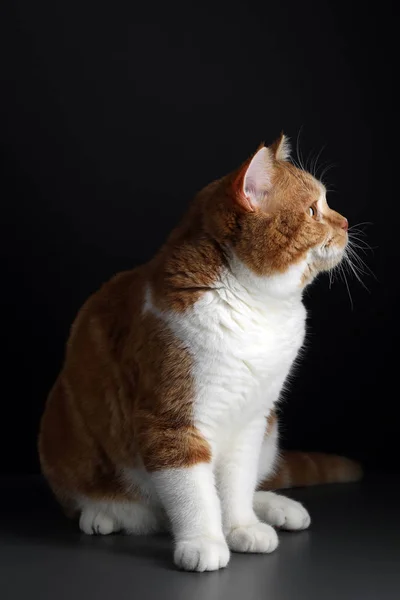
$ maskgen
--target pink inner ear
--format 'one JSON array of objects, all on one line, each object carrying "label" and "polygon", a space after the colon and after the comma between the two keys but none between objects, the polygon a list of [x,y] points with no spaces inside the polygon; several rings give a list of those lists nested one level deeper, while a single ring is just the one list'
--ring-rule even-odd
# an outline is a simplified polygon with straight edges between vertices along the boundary
[{"label": "pink inner ear", "polygon": [[271,176],[272,162],[269,148],[263,147],[255,154],[248,167],[243,180],[243,193],[253,211],[262,202],[271,186]]}]

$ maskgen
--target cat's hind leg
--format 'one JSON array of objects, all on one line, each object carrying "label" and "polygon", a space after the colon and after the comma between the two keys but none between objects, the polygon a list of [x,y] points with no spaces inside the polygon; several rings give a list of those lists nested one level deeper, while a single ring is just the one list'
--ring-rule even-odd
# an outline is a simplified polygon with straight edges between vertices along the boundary
[{"label": "cat's hind leg", "polygon": [[168,526],[167,520],[161,509],[136,501],[117,501],[107,500],[103,501],[84,499],[81,503],[81,511],[79,521],[80,530],[87,534],[100,534],[105,535],[121,531],[129,534],[142,535],[161,532],[167,530]]},{"label": "cat's hind leg", "polygon": [[169,524],[166,514],[152,485],[149,476],[143,466],[139,464],[135,468],[123,469],[119,477],[114,479],[115,493],[112,492],[112,485],[99,496],[81,498],[79,502],[80,512],[79,524],[82,531],[88,534],[108,534],[120,531],[128,534],[141,535],[163,532],[169,530]]}]

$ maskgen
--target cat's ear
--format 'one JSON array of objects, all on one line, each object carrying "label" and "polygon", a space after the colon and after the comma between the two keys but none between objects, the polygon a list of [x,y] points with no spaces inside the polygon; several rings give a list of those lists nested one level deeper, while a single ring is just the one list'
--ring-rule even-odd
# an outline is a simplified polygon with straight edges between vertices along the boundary
[{"label": "cat's ear", "polygon": [[240,170],[235,182],[237,203],[248,212],[254,212],[261,204],[265,204],[265,199],[271,187],[272,172],[273,164],[273,156],[270,149],[262,144],[252,158],[247,161]]},{"label": "cat's ear", "polygon": [[291,148],[290,142],[288,137],[282,132],[278,139],[273,142],[270,147],[271,150],[275,159],[279,161],[286,161],[290,158]]}]

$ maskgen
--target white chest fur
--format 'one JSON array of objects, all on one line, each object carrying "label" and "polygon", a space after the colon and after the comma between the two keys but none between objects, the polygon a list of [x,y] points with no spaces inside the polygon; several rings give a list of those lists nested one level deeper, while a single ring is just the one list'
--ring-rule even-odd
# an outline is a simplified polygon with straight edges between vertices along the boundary
[{"label": "white chest fur", "polygon": [[[251,419],[267,415],[278,398],[286,378],[304,340],[306,312],[301,300],[300,288],[295,294],[282,294],[282,289],[287,283],[280,278],[278,282],[270,280],[268,290],[265,285],[255,287],[252,282],[246,281],[245,285],[229,272],[190,309],[183,314],[165,313],[160,315],[189,350],[193,358],[193,373],[195,381],[194,416],[195,425],[211,440],[219,439],[221,443],[235,430]],[[152,309],[148,300],[147,307]]]},{"label": "white chest fur", "polygon": [[247,304],[223,290],[217,290],[206,294],[181,323],[183,339],[190,349],[194,358],[194,373],[196,384],[196,394],[194,412],[197,425],[203,429],[230,429],[259,414],[267,415],[277,399],[287,376],[304,338],[304,309],[301,304],[286,306],[259,306]]}]

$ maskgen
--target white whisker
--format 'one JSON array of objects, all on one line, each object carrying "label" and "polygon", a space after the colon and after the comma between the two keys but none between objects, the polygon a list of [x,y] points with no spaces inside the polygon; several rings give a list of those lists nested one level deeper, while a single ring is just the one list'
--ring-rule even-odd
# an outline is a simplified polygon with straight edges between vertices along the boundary
[{"label": "white whisker", "polygon": [[317,178],[317,164],[320,157],[326,146],[326,143],[320,150],[316,156],[313,163],[311,164],[312,168],[311,172],[314,177]]},{"label": "white whisker", "polygon": [[323,183],[324,183],[324,178],[328,171],[335,167],[336,167],[336,165],[335,163],[331,163],[326,165],[323,170],[319,176],[319,180]]},{"label": "white whisker", "polygon": [[344,256],[347,266],[349,267],[350,271],[354,274],[356,278],[363,287],[369,292],[369,290],[365,284],[362,280],[359,274],[359,272],[360,272],[364,274],[367,272],[362,270],[358,267],[358,271],[357,268],[353,263],[349,255],[348,255],[346,251]]},{"label": "white whisker", "polygon": [[346,276],[344,269],[342,264],[340,262],[340,272],[343,277],[347,290],[349,296],[351,308],[352,311],[354,307],[352,298],[350,290]]},{"label": "white whisker", "polygon": [[[371,269],[361,257],[357,253],[354,246],[355,246],[350,239],[349,242],[346,250],[347,250],[362,272],[368,275],[372,275],[376,279],[375,275]],[[369,247],[365,248],[366,249],[360,248],[366,255],[366,250],[373,250]]]},{"label": "white whisker", "polygon": [[371,222],[362,222],[358,223],[348,229],[352,229],[354,227],[358,227],[364,225],[373,225],[373,223]]},{"label": "white whisker", "polygon": [[299,141],[300,143],[300,137],[303,126],[301,126],[298,133],[296,143],[296,154],[298,166],[302,171],[305,171],[303,158],[300,150],[300,146]]}]

